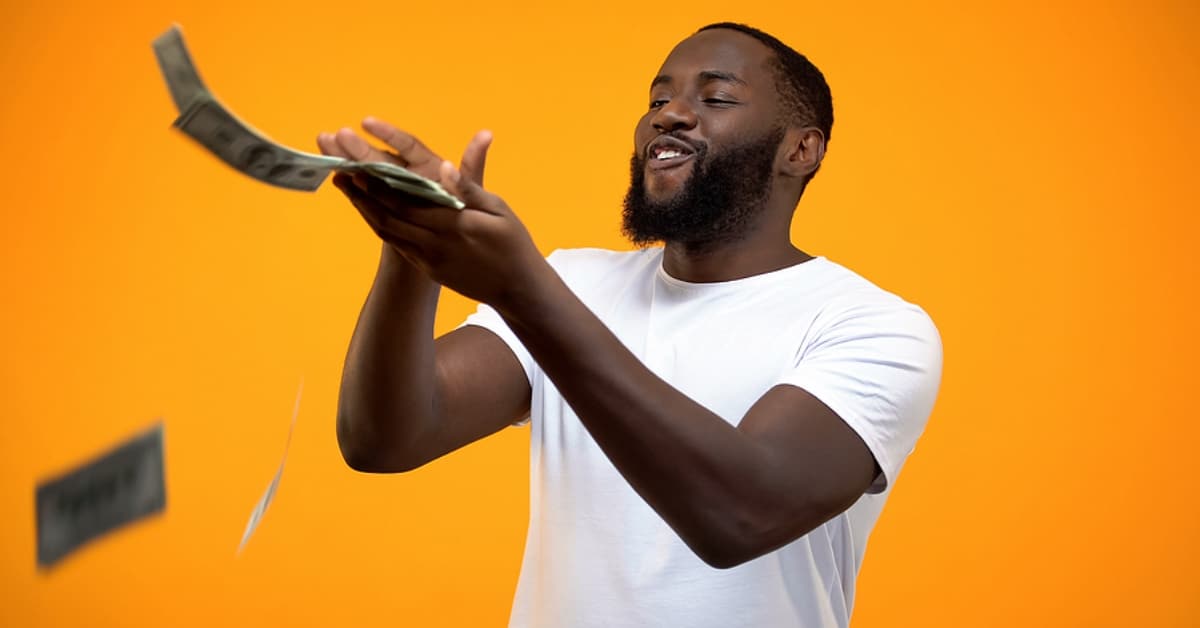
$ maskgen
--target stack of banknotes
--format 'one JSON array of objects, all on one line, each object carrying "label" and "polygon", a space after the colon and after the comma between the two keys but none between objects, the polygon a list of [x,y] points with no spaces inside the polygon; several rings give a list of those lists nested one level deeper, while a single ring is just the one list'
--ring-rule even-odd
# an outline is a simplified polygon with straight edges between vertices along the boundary
[{"label": "stack of banknotes", "polygon": [[365,173],[382,181],[394,189],[438,205],[462,209],[463,203],[444,189],[440,184],[395,164],[384,162],[358,162],[337,157],[302,152],[282,145],[270,139],[239,119],[215,98],[202,81],[186,48],[180,27],[174,26],[154,41],[153,48],[171,95],[180,114],[173,125],[228,164],[243,173],[271,185],[295,190],[315,191],[333,171]]}]

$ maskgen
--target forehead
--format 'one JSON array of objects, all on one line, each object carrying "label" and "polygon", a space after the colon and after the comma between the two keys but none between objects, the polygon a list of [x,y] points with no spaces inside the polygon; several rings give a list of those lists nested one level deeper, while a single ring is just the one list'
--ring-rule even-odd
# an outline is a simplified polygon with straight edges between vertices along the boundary
[{"label": "forehead", "polygon": [[714,29],[695,34],[677,45],[667,57],[658,73],[660,77],[669,77],[673,81],[690,80],[707,71],[712,71],[732,73],[753,87],[773,87],[773,79],[767,65],[775,53],[750,35],[727,29]]}]

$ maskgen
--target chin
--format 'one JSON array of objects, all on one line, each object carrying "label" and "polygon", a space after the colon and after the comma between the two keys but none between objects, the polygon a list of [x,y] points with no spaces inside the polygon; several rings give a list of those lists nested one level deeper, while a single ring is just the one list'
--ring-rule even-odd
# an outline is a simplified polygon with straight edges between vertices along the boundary
[{"label": "chin", "polygon": [[683,189],[683,185],[678,185],[664,186],[655,188],[649,186],[645,189],[643,197],[648,203],[659,205],[667,205],[682,195]]}]

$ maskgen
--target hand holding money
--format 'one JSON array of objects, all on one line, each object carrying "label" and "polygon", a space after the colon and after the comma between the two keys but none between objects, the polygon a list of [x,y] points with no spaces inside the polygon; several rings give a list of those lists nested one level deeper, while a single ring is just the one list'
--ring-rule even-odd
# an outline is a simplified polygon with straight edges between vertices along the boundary
[{"label": "hand holding money", "polygon": [[465,152],[461,171],[446,160],[441,162],[438,179],[450,193],[463,200],[467,207],[462,211],[416,206],[375,179],[337,175],[333,182],[349,199],[376,233],[398,253],[428,278],[469,298],[495,306],[521,294],[517,288],[554,282],[557,276],[536,247],[527,229],[503,199],[479,186],[487,151],[492,141],[491,133],[483,130],[473,138]]},{"label": "hand holding money", "polygon": [[[383,164],[402,168],[435,184],[442,190],[441,168],[444,160],[427,147],[417,138],[384,121],[368,116],[362,124],[364,130],[390,147],[391,151],[380,150],[349,128],[344,128],[334,133],[320,133],[317,138],[318,146],[324,156],[343,159],[353,163]],[[463,158],[462,171],[476,183],[482,185],[486,148],[474,142],[468,148]],[[403,189],[391,184],[392,189],[400,194],[387,194],[392,200],[390,204],[409,208],[429,205],[420,198],[414,198]],[[338,168],[343,173],[356,173],[356,169]],[[367,187],[364,180],[358,187],[365,191]],[[343,184],[349,184],[349,178],[342,176]],[[460,203],[456,208],[463,208]]]},{"label": "hand holding money", "polygon": [[[481,190],[487,150],[491,142],[491,134],[485,131],[477,134],[465,149],[460,170],[436,155],[414,137],[372,117],[363,122],[364,129],[393,148],[395,153],[384,152],[370,146],[364,138],[345,128],[333,134],[324,132],[318,136],[318,144],[325,155],[349,159],[386,159],[387,163],[402,164],[417,171],[428,173],[428,178],[448,186],[450,173],[457,179],[464,179]],[[443,226],[457,221],[457,216],[440,214],[437,210],[399,191],[357,174],[349,176],[344,172],[335,176],[334,181],[380,238],[396,247],[402,254],[411,244],[409,231],[413,229],[427,230],[423,223],[430,219]],[[487,208],[475,208],[486,212]]]}]

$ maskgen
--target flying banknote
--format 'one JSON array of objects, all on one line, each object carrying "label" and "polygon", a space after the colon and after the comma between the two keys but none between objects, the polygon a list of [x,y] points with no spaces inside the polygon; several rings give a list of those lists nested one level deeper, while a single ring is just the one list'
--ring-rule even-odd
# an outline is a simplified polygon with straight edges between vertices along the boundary
[{"label": "flying banknote", "polygon": [[381,180],[398,191],[444,206],[463,209],[463,203],[444,189],[440,184],[395,164],[383,162],[358,162],[341,158],[298,151],[274,141],[238,118],[215,97],[202,81],[187,50],[180,27],[174,26],[153,41],[153,48],[169,91],[179,113],[173,125],[230,166],[249,176],[274,186],[301,191],[316,191],[333,171],[361,172]]}]

